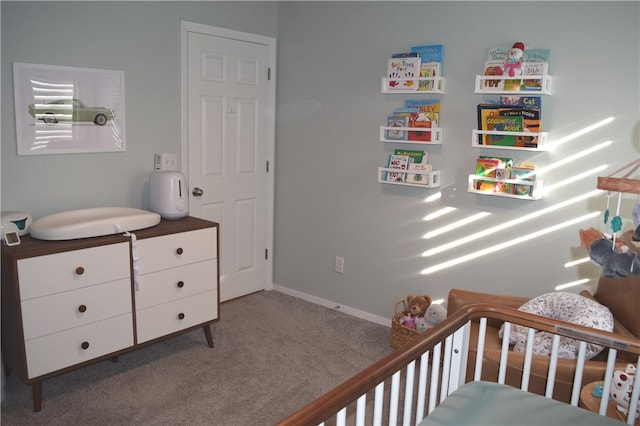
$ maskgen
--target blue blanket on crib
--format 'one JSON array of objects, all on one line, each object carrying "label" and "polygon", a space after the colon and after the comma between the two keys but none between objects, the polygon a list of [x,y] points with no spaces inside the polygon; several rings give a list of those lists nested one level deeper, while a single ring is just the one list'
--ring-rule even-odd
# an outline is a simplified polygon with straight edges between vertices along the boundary
[{"label": "blue blanket on crib", "polygon": [[593,413],[584,409],[575,407],[512,387],[488,382],[471,382],[464,385],[450,395],[428,416],[421,422],[420,426],[432,425],[437,426],[449,425],[454,426],[472,425],[509,426],[523,425],[534,426],[544,425],[587,426],[621,426],[619,421]]}]

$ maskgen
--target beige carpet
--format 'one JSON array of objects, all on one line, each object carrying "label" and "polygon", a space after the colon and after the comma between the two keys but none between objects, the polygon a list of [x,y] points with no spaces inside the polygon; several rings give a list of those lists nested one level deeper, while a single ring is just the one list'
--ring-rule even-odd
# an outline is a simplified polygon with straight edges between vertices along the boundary
[{"label": "beige carpet", "polygon": [[208,348],[201,329],[170,339],[122,356],[117,364],[106,361],[45,381],[43,385],[43,405],[41,413],[33,413],[30,387],[24,384],[14,375],[7,378],[0,419],[3,425],[201,425],[248,426],[271,425],[390,352],[389,341],[389,328],[306,302],[278,292],[259,292],[221,305],[221,320],[212,326],[215,348]]}]

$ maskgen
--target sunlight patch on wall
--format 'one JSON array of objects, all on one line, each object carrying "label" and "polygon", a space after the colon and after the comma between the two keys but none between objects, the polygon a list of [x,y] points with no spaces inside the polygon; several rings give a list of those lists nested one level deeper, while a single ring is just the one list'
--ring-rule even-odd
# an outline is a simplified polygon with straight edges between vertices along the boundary
[{"label": "sunlight patch on wall", "polygon": [[576,259],[576,260],[565,263],[564,267],[567,268],[568,268],[579,265],[585,263],[589,262],[591,261],[590,257],[583,257],[585,258]]},{"label": "sunlight patch on wall", "polygon": [[441,199],[442,195],[442,193],[441,192],[437,192],[425,198],[424,202],[427,203],[428,203]]},{"label": "sunlight patch on wall", "polygon": [[472,223],[485,217],[491,214],[487,212],[482,212],[476,214],[452,223],[441,227],[435,230],[429,232],[423,235],[422,238],[429,239]]},{"label": "sunlight patch on wall", "polygon": [[432,213],[431,213],[423,218],[424,221],[429,221],[445,215],[454,211],[457,210],[455,207],[445,207],[443,208]]},{"label": "sunlight patch on wall", "polygon": [[609,117],[584,128],[566,136],[557,140],[554,140],[551,145],[553,147],[560,145],[575,139],[598,128],[610,123],[615,119],[613,117]]},{"label": "sunlight patch on wall", "polygon": [[539,230],[525,235],[518,238],[515,238],[469,254],[458,257],[422,270],[420,274],[426,275],[484,256],[531,240],[576,224],[580,222],[600,215],[600,212],[595,212]]},{"label": "sunlight patch on wall", "polygon": [[[601,193],[601,190],[594,190],[574,198],[561,202],[549,207],[536,211],[532,213],[495,226],[456,240],[446,243],[422,253],[422,257],[428,257],[479,239],[510,228],[538,217],[550,213]],[[595,213],[600,215],[600,212]]]},{"label": "sunlight patch on wall", "polygon": [[582,150],[576,154],[568,156],[556,162],[540,168],[536,169],[536,174],[541,175],[548,171],[559,167],[579,159],[594,152],[607,147],[613,143],[609,140],[594,146],[587,149]]},{"label": "sunlight patch on wall", "polygon": [[569,184],[598,173],[606,169],[609,165],[603,165],[587,171],[562,180],[561,181],[543,188],[543,193],[545,197],[554,190],[565,186]]},{"label": "sunlight patch on wall", "polygon": [[558,291],[573,287],[584,284],[590,281],[589,279],[581,279],[575,281],[559,285],[555,287],[555,290]]}]

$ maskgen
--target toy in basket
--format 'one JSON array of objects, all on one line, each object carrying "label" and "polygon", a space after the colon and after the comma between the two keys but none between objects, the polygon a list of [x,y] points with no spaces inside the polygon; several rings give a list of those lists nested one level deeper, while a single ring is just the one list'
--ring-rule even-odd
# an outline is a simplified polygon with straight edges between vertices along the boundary
[{"label": "toy in basket", "polygon": [[[446,309],[438,304],[432,304],[432,298],[426,295],[420,296],[408,295],[405,302],[402,298],[396,302],[394,315],[392,320],[390,344],[392,348],[396,349],[443,321],[447,315]],[[401,305],[402,309],[398,310]]]}]

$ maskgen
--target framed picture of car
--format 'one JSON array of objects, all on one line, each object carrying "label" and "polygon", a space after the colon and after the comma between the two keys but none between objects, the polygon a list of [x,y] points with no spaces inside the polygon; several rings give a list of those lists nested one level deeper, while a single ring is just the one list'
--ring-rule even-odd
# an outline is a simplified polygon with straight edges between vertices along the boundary
[{"label": "framed picture of car", "polygon": [[13,63],[17,148],[18,155],[30,155],[111,152],[126,150],[125,131],[124,73],[120,71],[22,63]]}]

